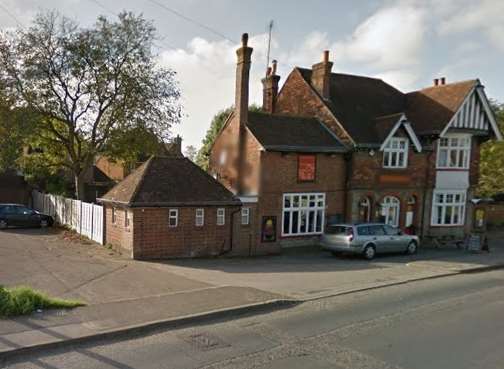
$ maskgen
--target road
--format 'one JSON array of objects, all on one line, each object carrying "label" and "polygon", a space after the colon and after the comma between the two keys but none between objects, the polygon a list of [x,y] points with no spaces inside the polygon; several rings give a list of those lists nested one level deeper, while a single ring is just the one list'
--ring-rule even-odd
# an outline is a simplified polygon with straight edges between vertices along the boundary
[{"label": "road", "polygon": [[477,369],[504,368],[504,270],[477,274],[469,274],[422,281],[309,302],[287,310],[169,331],[163,331],[122,341],[110,342],[60,349],[33,356],[18,358],[16,362],[3,363],[8,369],[54,368],[125,368],[196,368],[227,369],[231,368],[308,369],[330,368],[375,369],[393,368],[430,369]]}]

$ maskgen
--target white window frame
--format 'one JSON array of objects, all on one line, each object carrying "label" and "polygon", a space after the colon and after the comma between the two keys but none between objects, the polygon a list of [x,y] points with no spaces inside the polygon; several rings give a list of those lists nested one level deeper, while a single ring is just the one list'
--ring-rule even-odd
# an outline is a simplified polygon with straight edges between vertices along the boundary
[{"label": "white window frame", "polygon": [[195,212],[195,224],[197,227],[201,227],[204,226],[204,208],[197,208]]},{"label": "white window frame", "polygon": [[[381,208],[382,214],[385,218],[384,223],[390,225],[394,227],[399,227],[400,211],[400,205],[401,207],[400,199],[394,196],[385,196],[381,204]],[[395,216],[394,222],[390,222],[391,218],[391,213],[390,209],[393,209]]]},{"label": "white window frame", "polygon": [[225,208],[218,208],[217,211],[217,220],[216,222],[218,226],[222,226],[225,225]]},{"label": "white window frame", "polygon": [[[404,137],[393,137],[389,139],[389,140],[383,150],[383,168],[407,168],[408,162],[409,143],[409,139]],[[395,164],[393,164],[393,158],[395,158]],[[402,162],[400,162],[401,155],[402,153]],[[401,144],[404,144],[404,147],[401,147]]]},{"label": "white window frame", "polygon": [[[325,193],[288,193],[283,194],[282,213],[282,218],[281,231],[282,237],[292,237],[322,234],[325,226],[325,212],[326,198]],[[305,231],[301,232],[301,218],[304,213],[307,220],[305,227]],[[293,232],[293,214],[297,212],[297,232]],[[285,233],[284,228],[286,216],[289,216],[289,230]],[[309,223],[310,213],[313,213],[313,225],[311,228]],[[317,231],[317,226],[319,215],[321,213],[320,226],[320,230]],[[289,206],[286,208],[286,200],[289,199]],[[297,206],[295,206],[295,199],[297,196]],[[303,205],[304,199],[306,199],[305,205]],[[315,206],[309,206],[312,202]]]},{"label": "white window frame", "polygon": [[249,225],[250,223],[250,208],[248,207],[242,207],[241,212],[241,224],[244,225]]},{"label": "white window frame", "polygon": [[[464,190],[435,190],[433,194],[431,214],[431,225],[444,227],[455,226],[464,226],[465,222],[467,192]],[[450,219],[449,223],[445,223],[446,213],[448,208],[451,208],[450,213]],[[454,223],[455,215],[457,215],[458,221]],[[440,210],[442,214],[438,214]]]},{"label": "white window frame", "polygon": [[[178,226],[178,209],[169,209],[168,216],[168,225],[170,228],[174,228]],[[171,220],[174,219],[175,219],[175,224],[173,225],[171,224]]]},{"label": "white window frame", "polygon": [[115,224],[113,225],[117,224],[117,219],[116,208],[114,207],[112,207],[112,224]]},{"label": "white window frame", "polygon": [[[448,134],[439,139],[437,143],[437,154],[436,167],[439,169],[469,169],[470,163],[471,147],[472,141],[470,135],[462,134]],[[441,165],[441,156],[442,152],[446,152],[446,163]],[[455,156],[455,163],[451,162],[452,152]],[[459,165],[461,161],[463,165]]]}]

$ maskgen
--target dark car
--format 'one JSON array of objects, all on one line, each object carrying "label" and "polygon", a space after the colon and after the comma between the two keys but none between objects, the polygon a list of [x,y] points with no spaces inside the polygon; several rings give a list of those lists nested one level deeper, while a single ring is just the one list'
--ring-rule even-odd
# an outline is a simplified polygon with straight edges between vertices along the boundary
[{"label": "dark car", "polygon": [[10,226],[21,227],[45,227],[52,226],[54,222],[53,218],[48,215],[42,214],[37,211],[20,204],[0,204],[0,229],[5,229]]}]

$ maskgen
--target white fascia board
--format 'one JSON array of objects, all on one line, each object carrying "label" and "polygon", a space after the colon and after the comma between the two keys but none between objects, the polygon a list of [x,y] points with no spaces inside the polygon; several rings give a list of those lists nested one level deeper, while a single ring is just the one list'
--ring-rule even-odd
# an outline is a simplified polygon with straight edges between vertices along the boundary
[{"label": "white fascia board", "polygon": [[462,103],[458,108],[456,112],[454,113],[452,117],[439,136],[444,137],[448,130],[456,119],[460,111],[465,105],[468,102],[475,90],[474,86],[464,99]]},{"label": "white fascia board", "polygon": [[482,87],[480,88],[476,88],[476,91],[480,100],[482,103],[493,130],[495,134],[498,141],[502,141],[503,139],[502,133],[501,133],[497,123],[495,119],[495,117],[491,109],[487,98],[485,93],[484,92]]},{"label": "white fascia board", "polygon": [[418,153],[422,151],[422,147],[420,142],[418,138],[413,129],[407,120],[407,119],[404,113],[399,119],[390,132],[380,147],[380,151],[384,150],[388,142],[395,134],[401,125],[403,125],[407,133]]}]

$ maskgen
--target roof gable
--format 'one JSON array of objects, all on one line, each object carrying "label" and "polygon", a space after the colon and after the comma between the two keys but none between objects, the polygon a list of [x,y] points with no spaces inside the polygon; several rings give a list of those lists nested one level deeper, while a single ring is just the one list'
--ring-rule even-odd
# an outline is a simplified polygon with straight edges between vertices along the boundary
[{"label": "roof gable", "polygon": [[133,207],[166,206],[224,205],[240,205],[239,200],[221,184],[196,165],[186,158],[174,157],[152,157],[141,166],[113,188],[99,200],[103,202],[118,203]]},{"label": "roof gable", "polygon": [[406,114],[412,123],[415,130],[418,134],[436,133],[437,134],[441,133],[450,121],[477,84],[477,80],[465,81],[431,87],[416,91],[406,94]]},{"label": "roof gable", "polygon": [[458,109],[449,122],[442,131],[441,136],[443,136],[450,128],[459,129],[489,132],[490,130],[494,133],[498,140],[502,140],[502,134],[499,129],[493,113],[490,107],[487,99],[482,87],[478,83],[466,97]]},{"label": "roof gable", "polygon": [[418,138],[407,119],[405,113],[399,113],[388,116],[380,117],[376,119],[377,124],[383,128],[385,128],[393,123],[392,127],[388,131],[388,133],[379,149],[383,151],[390,139],[395,136],[400,127],[403,127],[406,133],[413,144],[417,152],[421,152],[422,148],[421,144]]}]

